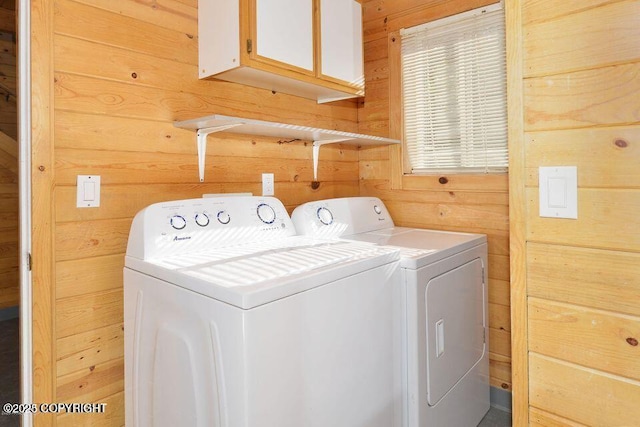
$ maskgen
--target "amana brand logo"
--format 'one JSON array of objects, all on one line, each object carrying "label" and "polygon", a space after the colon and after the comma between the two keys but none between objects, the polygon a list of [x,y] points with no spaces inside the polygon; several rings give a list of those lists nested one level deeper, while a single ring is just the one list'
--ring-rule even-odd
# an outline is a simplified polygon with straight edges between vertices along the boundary
[{"label": "amana brand logo", "polygon": [[182,237],[174,236],[173,241],[180,241],[187,240],[191,239],[191,236],[186,236]]}]

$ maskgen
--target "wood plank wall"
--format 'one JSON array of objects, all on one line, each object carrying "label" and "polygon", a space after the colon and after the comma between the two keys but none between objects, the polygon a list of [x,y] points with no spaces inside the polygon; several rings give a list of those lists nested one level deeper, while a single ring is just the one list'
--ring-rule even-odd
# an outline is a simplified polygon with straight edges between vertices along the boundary
[{"label": "wood plank wall", "polygon": [[[524,223],[526,250],[523,280],[513,285],[526,291],[527,312],[514,313],[514,323],[528,326],[528,340],[513,350],[528,353],[527,366],[518,367],[528,371],[528,396],[518,395],[518,410],[517,419],[536,425],[637,425],[640,418],[640,225],[640,78],[640,1],[591,0],[587,1],[524,0],[511,3],[521,19],[522,51],[523,134],[517,143],[523,145],[523,180],[516,191],[523,194],[522,218],[511,218]],[[541,218],[538,214],[538,166],[576,165],[578,170],[578,220]]]},{"label": "wood plank wall", "polygon": [[[396,159],[390,161],[390,149],[383,147],[360,150],[360,194],[378,196],[384,201],[398,225],[457,231],[477,232],[487,234],[489,242],[489,270],[490,364],[492,386],[511,391],[509,235],[508,208],[508,178],[506,174],[486,175],[448,175],[444,184],[440,183],[441,176],[400,177],[400,189],[391,183],[393,170],[400,167]],[[406,0],[400,1],[370,0],[364,2],[364,40],[366,96],[359,109],[359,127],[361,132],[394,137],[394,127],[398,126],[396,113],[398,98],[397,76],[390,73],[399,60],[392,46],[399,30],[489,4],[496,0],[451,1],[439,0]]]},{"label": "wood plank wall", "polygon": [[1,223],[0,230],[0,309],[17,306],[19,302],[18,244],[18,178],[17,171],[18,167],[17,142],[16,75],[15,0],[0,0],[0,219]]},{"label": "wood plank wall", "polygon": [[[358,195],[359,160],[357,146],[324,147],[321,152],[319,175],[321,186],[316,190],[311,189],[312,174],[311,145],[307,142],[222,134],[209,137],[205,184],[198,182],[195,133],[174,128],[172,122],[216,113],[357,132],[357,103],[346,101],[322,106],[313,101],[219,81],[197,80],[197,0],[166,0],[160,3],[131,0],[42,0],[38,2],[39,41],[52,41],[53,121],[52,125],[54,173],[49,182],[54,184],[52,242],[55,249],[51,275],[55,278],[53,306],[53,348],[54,402],[107,402],[107,413],[101,416],[59,415],[57,426],[115,426],[124,424],[123,391],[123,260],[131,220],[137,211],[152,202],[198,197],[205,193],[236,192],[261,193],[261,172],[275,173],[275,193],[289,209],[309,200]],[[76,208],[76,175],[100,175],[102,184],[100,208]],[[40,129],[39,144],[46,144],[45,130]],[[42,376],[49,374],[44,351]],[[47,111],[46,99],[39,102],[40,111]],[[47,14],[53,26],[47,34]],[[46,278],[46,272],[37,271],[36,276]],[[40,425],[49,425],[50,420],[43,419]],[[46,218],[39,218],[40,223],[46,225]],[[37,236],[44,243],[48,236]]]}]

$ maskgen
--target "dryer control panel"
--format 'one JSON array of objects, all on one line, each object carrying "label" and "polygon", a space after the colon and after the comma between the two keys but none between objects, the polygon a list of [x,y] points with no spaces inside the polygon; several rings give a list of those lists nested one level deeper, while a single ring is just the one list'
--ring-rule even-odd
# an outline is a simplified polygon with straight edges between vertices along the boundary
[{"label": "dryer control panel", "polygon": [[310,235],[323,238],[344,236],[395,227],[393,221],[383,202],[379,198],[371,197],[352,197],[350,198],[338,198],[306,203],[297,207],[291,217],[295,227],[299,234]]},{"label": "dryer control panel", "polygon": [[126,255],[140,259],[147,259],[192,253],[257,241],[265,241],[296,235],[293,224],[282,202],[274,197],[234,196],[183,200],[157,203],[149,206],[138,213],[133,220]]}]

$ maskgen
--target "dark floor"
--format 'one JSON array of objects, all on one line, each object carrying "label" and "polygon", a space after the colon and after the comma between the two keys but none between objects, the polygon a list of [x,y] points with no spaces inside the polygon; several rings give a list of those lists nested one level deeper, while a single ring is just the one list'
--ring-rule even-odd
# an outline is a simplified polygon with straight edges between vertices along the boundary
[{"label": "dark floor", "polygon": [[491,407],[489,411],[478,426],[479,427],[511,427],[512,423],[511,417],[511,413],[504,411],[494,407]]},{"label": "dark floor", "polygon": [[[18,318],[0,321],[0,405],[7,403],[20,403],[19,392],[20,377],[19,360],[19,322]],[[0,427],[18,427],[21,423],[18,415],[4,415],[0,407]]]}]

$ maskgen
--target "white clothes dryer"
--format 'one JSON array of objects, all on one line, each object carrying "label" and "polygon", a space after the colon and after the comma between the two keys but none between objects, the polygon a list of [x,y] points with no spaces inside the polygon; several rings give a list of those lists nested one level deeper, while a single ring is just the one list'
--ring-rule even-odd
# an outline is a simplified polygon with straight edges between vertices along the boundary
[{"label": "white clothes dryer", "polygon": [[392,218],[381,200],[373,197],[357,197],[325,200],[303,204],[295,209],[291,219],[300,234],[325,238],[339,238],[343,240],[374,243],[381,246],[401,249],[402,285],[404,296],[403,380],[405,415],[404,425],[411,427],[476,427],[490,408],[488,341],[487,243],[484,235],[438,231],[413,228],[395,227]]},{"label": "white clothes dryer", "polygon": [[392,350],[401,340],[398,316],[401,302],[395,284],[399,280],[398,251],[366,243],[327,241],[297,235],[282,202],[270,197],[220,197],[167,202],[151,205],[137,214],[132,223],[124,268],[125,330],[125,413],[127,426],[254,427],[388,427],[401,425],[401,362]]}]

